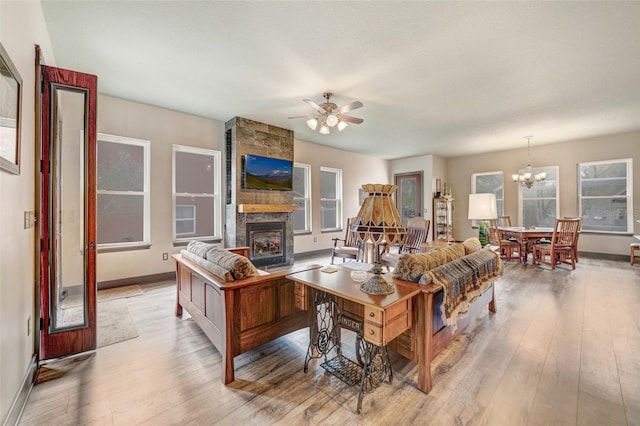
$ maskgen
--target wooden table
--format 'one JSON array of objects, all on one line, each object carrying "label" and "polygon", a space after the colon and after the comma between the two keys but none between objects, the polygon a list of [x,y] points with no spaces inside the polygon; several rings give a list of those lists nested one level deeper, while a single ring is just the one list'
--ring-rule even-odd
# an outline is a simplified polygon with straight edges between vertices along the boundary
[{"label": "wooden table", "polygon": [[498,227],[498,231],[500,232],[503,239],[514,238],[521,245],[521,254],[523,263],[527,263],[528,254],[532,252],[533,245],[542,238],[551,239],[553,234],[553,228],[548,228],[540,227],[536,228],[516,227]]},{"label": "wooden table", "polygon": [[[340,339],[340,328],[344,327],[357,332],[356,354],[360,353],[360,340],[367,342],[364,346],[365,355],[361,361],[360,393],[358,403],[358,410],[360,412],[365,380],[377,376],[380,371],[371,371],[376,368],[383,368],[391,380],[391,373],[385,346],[401,334],[410,329],[413,323],[413,298],[422,293],[420,287],[396,285],[394,293],[389,295],[371,295],[360,291],[360,283],[354,282],[350,276],[350,271],[341,269],[333,273],[325,273],[316,269],[293,274],[286,276],[296,284],[296,302],[306,306],[312,313],[312,325],[310,331],[310,344],[305,363],[305,372],[310,359],[324,357],[323,368],[347,382],[340,371],[336,372],[331,370],[333,359],[339,359],[334,364],[356,364],[341,356]],[[327,360],[327,352],[335,348],[338,356],[331,360]],[[393,283],[389,273],[385,278]],[[381,365],[376,365],[376,359],[381,361]],[[318,318],[329,315],[329,319]],[[374,387],[380,383],[371,383]]]}]

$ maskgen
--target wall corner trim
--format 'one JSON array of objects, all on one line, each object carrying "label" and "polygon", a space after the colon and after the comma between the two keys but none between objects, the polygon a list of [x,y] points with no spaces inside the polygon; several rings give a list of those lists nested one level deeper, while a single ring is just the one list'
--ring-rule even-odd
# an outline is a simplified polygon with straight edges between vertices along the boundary
[{"label": "wall corner trim", "polygon": [[22,414],[26,405],[37,376],[37,359],[36,354],[33,354],[30,362],[20,387],[5,418],[3,419],[2,424],[3,426],[12,425],[18,425]]}]

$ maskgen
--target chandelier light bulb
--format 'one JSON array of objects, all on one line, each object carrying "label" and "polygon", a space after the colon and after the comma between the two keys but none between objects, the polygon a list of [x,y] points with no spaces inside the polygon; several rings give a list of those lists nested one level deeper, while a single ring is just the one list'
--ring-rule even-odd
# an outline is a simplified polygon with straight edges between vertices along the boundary
[{"label": "chandelier light bulb", "polygon": [[345,129],[348,125],[349,124],[344,121],[339,121],[337,127],[338,125],[338,129],[340,132]]},{"label": "chandelier light bulb", "polygon": [[329,114],[326,118],[325,123],[330,127],[334,127],[338,122],[339,121],[337,116],[333,114]]},{"label": "chandelier light bulb", "polygon": [[308,120],[307,119],[306,123],[310,129],[314,130],[316,129],[318,124],[318,120],[316,118],[312,118]]},{"label": "chandelier light bulb", "polygon": [[326,135],[330,133],[329,127],[325,124],[322,124],[319,130],[320,135],[321,134],[325,134]]}]

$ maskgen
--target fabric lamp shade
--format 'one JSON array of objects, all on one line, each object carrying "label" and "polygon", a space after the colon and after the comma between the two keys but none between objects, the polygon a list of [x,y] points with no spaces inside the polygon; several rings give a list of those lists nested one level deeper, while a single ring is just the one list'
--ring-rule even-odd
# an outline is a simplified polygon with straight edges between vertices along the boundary
[{"label": "fabric lamp shade", "polygon": [[468,219],[483,220],[497,219],[497,207],[495,194],[491,193],[480,193],[478,194],[469,194],[469,202]]},{"label": "fabric lamp shade", "polygon": [[497,211],[496,198],[494,193],[479,193],[477,194],[469,194],[469,204],[468,219],[472,219],[479,220],[478,227],[478,238],[482,246],[486,246],[489,242],[488,220],[495,219],[497,218]]}]

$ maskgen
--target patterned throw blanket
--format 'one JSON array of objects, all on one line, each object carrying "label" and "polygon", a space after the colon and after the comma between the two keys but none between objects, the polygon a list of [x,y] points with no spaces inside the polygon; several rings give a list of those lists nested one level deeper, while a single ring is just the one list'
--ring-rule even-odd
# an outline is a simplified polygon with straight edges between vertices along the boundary
[{"label": "patterned throw blanket", "polygon": [[442,286],[444,293],[442,310],[443,322],[455,331],[457,327],[457,319],[468,312],[470,306],[496,278],[503,274],[503,264],[498,254],[488,250],[481,250],[458,259],[452,261],[426,272],[421,279],[421,283],[432,283]]}]

